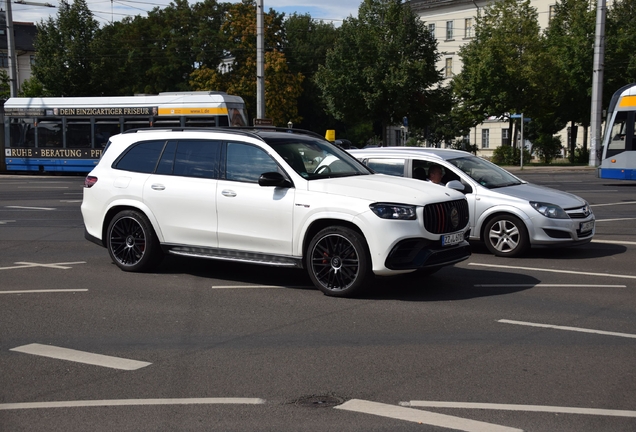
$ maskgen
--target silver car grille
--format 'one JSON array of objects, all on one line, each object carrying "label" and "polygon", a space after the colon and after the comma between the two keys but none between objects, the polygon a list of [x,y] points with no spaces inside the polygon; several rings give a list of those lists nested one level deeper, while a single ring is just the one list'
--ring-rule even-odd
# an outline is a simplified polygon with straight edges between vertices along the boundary
[{"label": "silver car grille", "polygon": [[591,211],[588,206],[584,206],[582,207],[571,209],[565,209],[565,212],[569,215],[571,219],[583,219],[588,217],[591,212]]}]

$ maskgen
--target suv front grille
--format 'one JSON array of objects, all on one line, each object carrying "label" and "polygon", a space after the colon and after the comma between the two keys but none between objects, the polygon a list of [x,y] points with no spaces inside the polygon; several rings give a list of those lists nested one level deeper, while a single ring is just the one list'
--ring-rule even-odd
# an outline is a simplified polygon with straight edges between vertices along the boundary
[{"label": "suv front grille", "polygon": [[441,234],[459,231],[466,227],[469,221],[469,213],[468,204],[465,199],[445,202],[426,205],[424,208],[424,226],[427,231],[436,234]]}]

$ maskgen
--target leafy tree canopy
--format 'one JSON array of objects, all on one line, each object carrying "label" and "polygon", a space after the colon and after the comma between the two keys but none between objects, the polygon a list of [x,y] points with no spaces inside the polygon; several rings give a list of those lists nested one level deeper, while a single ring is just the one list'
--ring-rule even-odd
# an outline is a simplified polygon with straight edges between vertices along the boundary
[{"label": "leafy tree canopy", "polygon": [[345,20],[339,30],[339,36],[332,49],[327,54],[324,66],[319,66],[315,79],[326,105],[327,111],[337,119],[350,123],[363,122],[381,122],[384,126],[401,122],[403,117],[408,116],[413,127],[426,124],[434,107],[431,102],[431,87],[441,80],[440,72],[436,70],[437,53],[436,42],[421,20],[399,0],[364,0],[359,9],[358,18],[351,17]]},{"label": "leafy tree canopy", "polygon": [[65,0],[61,0],[56,19],[50,17],[45,21],[41,21],[37,26],[38,33],[34,42],[36,53],[36,59],[33,69],[33,74],[51,94],[58,96],[90,96],[95,94],[95,84],[99,85],[100,76],[95,74],[92,63],[94,56],[92,48],[92,41],[99,26],[84,0],[74,0],[72,5]]}]

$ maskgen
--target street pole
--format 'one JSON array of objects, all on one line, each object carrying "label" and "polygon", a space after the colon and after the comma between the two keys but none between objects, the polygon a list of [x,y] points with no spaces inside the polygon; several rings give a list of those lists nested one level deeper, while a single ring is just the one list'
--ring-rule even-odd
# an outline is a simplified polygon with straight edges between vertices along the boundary
[{"label": "street pole", "polygon": [[10,97],[17,97],[18,93],[18,82],[16,62],[14,33],[13,26],[11,3],[11,0],[6,0],[6,16],[8,59],[9,72],[10,90]]},{"label": "street pole", "polygon": [[521,137],[520,148],[521,153],[520,154],[521,159],[520,160],[520,168],[523,169],[523,164],[524,144],[524,116],[522,112],[521,115],[521,122],[520,133]]},{"label": "street pole", "polygon": [[600,163],[598,152],[601,146],[601,125],[603,78],[603,65],[604,57],[605,37],[604,30],[605,26],[606,6],[605,0],[598,0],[597,7],[595,37],[593,68],[591,111],[591,139],[589,157],[589,166],[597,167]]},{"label": "street pole", "polygon": [[258,0],[257,3],[257,76],[257,119],[265,119],[265,105],[264,60],[264,31],[263,0]]}]

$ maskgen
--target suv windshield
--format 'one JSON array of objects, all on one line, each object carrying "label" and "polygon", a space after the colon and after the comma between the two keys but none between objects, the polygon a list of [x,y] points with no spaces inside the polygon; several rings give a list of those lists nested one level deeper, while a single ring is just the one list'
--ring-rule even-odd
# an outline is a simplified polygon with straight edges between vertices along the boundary
[{"label": "suv windshield", "polygon": [[477,157],[464,157],[453,159],[448,161],[486,188],[491,189],[502,187],[522,184],[521,181],[506,171],[489,162]]},{"label": "suv windshield", "polygon": [[263,136],[266,142],[299,174],[309,180],[331,177],[341,177],[371,174],[369,170],[346,152],[326,141],[309,137],[290,134],[289,137],[271,137]]}]

